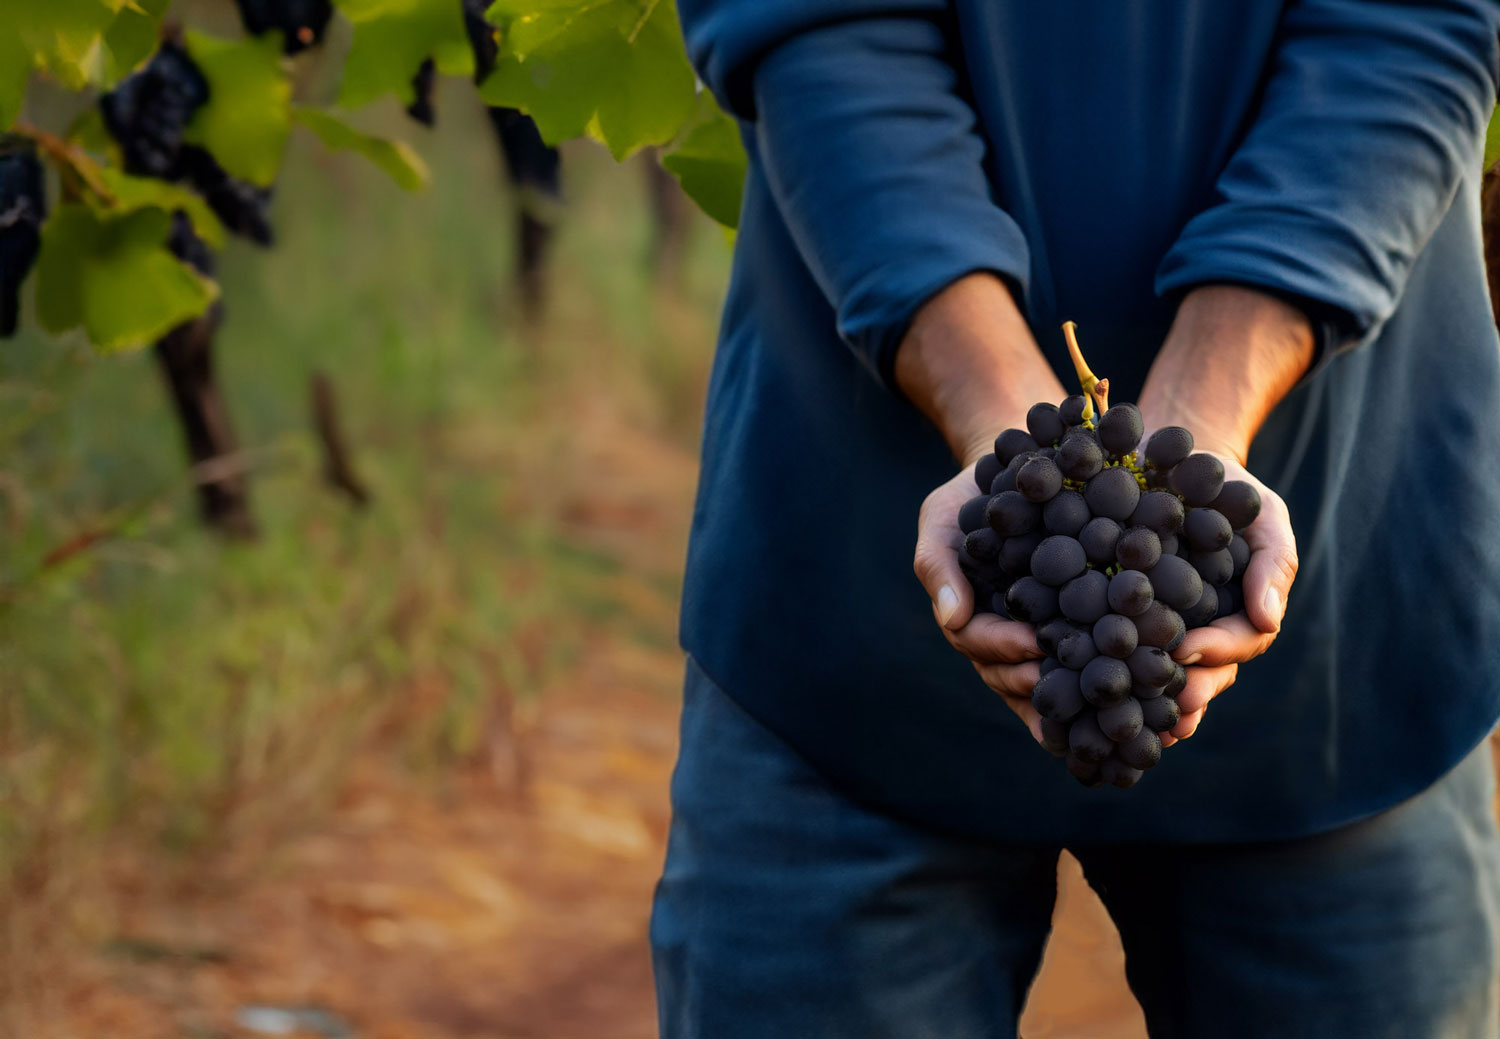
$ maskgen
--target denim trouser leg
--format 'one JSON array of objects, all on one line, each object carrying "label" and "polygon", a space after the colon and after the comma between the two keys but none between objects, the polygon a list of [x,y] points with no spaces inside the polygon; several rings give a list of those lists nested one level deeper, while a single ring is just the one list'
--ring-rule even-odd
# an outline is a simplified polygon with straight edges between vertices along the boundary
[{"label": "denim trouser leg", "polygon": [[[663,1039],[988,1039],[1016,1035],[1016,1021],[1046,938],[1055,892],[1056,847],[974,842],[927,832],[851,802],[688,662],[681,754],[673,782],[674,819],[651,927]],[[1120,928],[1131,982],[1156,1039],[1496,1039],[1500,954],[1500,853],[1492,807],[1494,784],[1488,748],[1481,746],[1446,777],[1418,796],[1360,823],[1297,840],[1247,845],[1072,846]]]}]

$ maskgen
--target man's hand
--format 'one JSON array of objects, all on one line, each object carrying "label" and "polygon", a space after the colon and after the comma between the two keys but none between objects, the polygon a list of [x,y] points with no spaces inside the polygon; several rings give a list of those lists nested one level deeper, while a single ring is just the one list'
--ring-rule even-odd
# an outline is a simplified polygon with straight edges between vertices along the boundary
[{"label": "man's hand", "polygon": [[1040,741],[1040,720],[1030,701],[1031,690],[1038,679],[1040,653],[1032,625],[1005,620],[992,613],[974,614],[973,590],[958,565],[958,550],[965,540],[956,518],[963,503],[978,493],[972,464],[928,495],[919,513],[914,571],[932,599],[935,618],[949,642],[969,659],[983,680],[1004,698],[1005,703],[1025,722],[1035,738]]},{"label": "man's hand", "polygon": [[1210,701],[1235,681],[1238,665],[1268,650],[1279,629],[1298,564],[1289,512],[1283,500],[1244,468],[1251,440],[1274,406],[1304,374],[1313,356],[1312,330],[1305,315],[1285,303],[1249,289],[1219,286],[1198,289],[1185,298],[1171,331],[1148,376],[1139,404],[1148,429],[1180,424],[1194,433],[1196,451],[1215,454],[1225,466],[1226,480],[1246,480],[1260,491],[1263,510],[1244,535],[1252,553],[1243,578],[1245,613],[1216,619],[1209,626],[1190,631],[1172,655],[1188,669],[1188,686],[1177,696],[1182,716],[1163,745],[1193,735]]},{"label": "man's hand", "polygon": [[1039,675],[1039,651],[1032,626],[1003,620],[992,614],[975,615],[972,589],[959,568],[957,551],[964,541],[957,520],[960,505],[980,492],[973,479],[974,462],[992,449],[994,437],[1007,426],[1023,426],[1026,412],[1035,401],[1060,401],[1065,393],[1037,346],[1005,283],[987,273],[962,277],[927,303],[918,313],[896,356],[895,371],[898,387],[943,433],[965,469],[928,496],[920,511],[914,569],[932,599],[934,615],[947,638],[1040,739],[1039,719],[1029,703],[1030,692]]}]

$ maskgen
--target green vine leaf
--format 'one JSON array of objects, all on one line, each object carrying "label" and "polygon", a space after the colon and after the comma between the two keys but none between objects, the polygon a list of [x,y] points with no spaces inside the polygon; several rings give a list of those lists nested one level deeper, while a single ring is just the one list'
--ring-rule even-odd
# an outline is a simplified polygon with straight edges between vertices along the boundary
[{"label": "green vine leaf", "polygon": [[520,108],[533,117],[545,140],[552,143],[593,132],[619,160],[644,146],[669,142],[695,110],[695,78],[686,56],[674,5],[668,0],[499,0],[489,10],[486,17],[501,29],[503,48],[495,69],[480,88],[487,104]]},{"label": "green vine leaf", "polygon": [[699,94],[698,112],[662,157],[661,165],[677,178],[683,189],[710,217],[729,229],[737,226],[741,206],[747,161],[736,122],[719,109],[708,91]]},{"label": "green vine leaf", "polygon": [[218,286],[176,259],[165,247],[171,219],[161,208],[145,208],[115,216],[104,216],[85,204],[61,205],[43,227],[41,252],[37,262],[35,290],[38,318],[44,329],[56,335],[81,326],[98,350],[109,353],[135,349],[153,342],[175,326],[203,312],[218,296]]},{"label": "green vine leaf", "polygon": [[201,197],[187,188],[156,179],[133,176],[113,166],[99,166],[97,176],[110,193],[109,201],[93,194],[86,196],[89,203],[101,216],[111,217],[153,207],[168,213],[181,209],[187,215],[197,236],[216,251],[226,245],[227,233],[223,225]]},{"label": "green vine leaf", "polygon": [[170,4],[170,0],[131,0],[122,6],[115,19],[104,34],[103,41],[105,49],[105,83],[112,86],[149,58],[155,50],[159,39],[161,20]]},{"label": "green vine leaf", "polygon": [[[69,89],[76,90],[103,79],[105,56],[102,38],[123,5],[123,0],[6,0],[0,7],[6,10],[0,18],[7,22],[30,56],[24,65],[42,67]],[[0,27],[0,36],[7,30]]]},{"label": "green vine leaf", "polygon": [[421,157],[404,141],[386,139],[363,133],[328,111],[299,105],[293,111],[293,118],[316,135],[325,146],[333,150],[352,151],[365,157],[388,175],[404,190],[415,191],[425,188],[429,182],[429,171]]},{"label": "green vine leaf", "polygon": [[473,57],[463,19],[462,5],[455,0],[335,0],[335,5],[354,26],[353,40],[344,66],[339,105],[354,109],[391,93],[407,105],[414,100],[412,80],[421,63],[431,56],[441,74],[457,76],[473,76]]},{"label": "green vine leaf", "polygon": [[210,84],[210,97],[188,124],[184,139],[209,149],[228,173],[263,187],[271,185],[279,169],[291,126],[291,85],[276,34],[230,42],[193,31],[186,35],[187,50]]}]

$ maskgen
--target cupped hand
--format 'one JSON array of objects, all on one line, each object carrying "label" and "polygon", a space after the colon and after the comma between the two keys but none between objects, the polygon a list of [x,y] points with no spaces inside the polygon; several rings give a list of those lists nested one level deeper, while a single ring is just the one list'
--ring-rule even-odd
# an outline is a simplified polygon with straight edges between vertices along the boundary
[{"label": "cupped hand", "polygon": [[1214,619],[1209,625],[1189,631],[1172,656],[1187,668],[1188,684],[1177,697],[1182,716],[1162,743],[1166,745],[1194,734],[1210,701],[1234,683],[1239,665],[1266,652],[1279,632],[1288,597],[1298,569],[1298,555],[1288,509],[1283,499],[1244,468],[1239,453],[1228,447],[1199,444],[1194,451],[1213,454],[1224,464],[1226,481],[1242,480],[1257,488],[1263,504],[1258,518],[1242,533],[1252,553],[1242,578],[1244,612]]},{"label": "cupped hand", "polygon": [[992,613],[975,613],[974,591],[959,566],[959,552],[965,537],[958,524],[958,512],[965,501],[979,493],[974,477],[973,463],[928,495],[919,512],[914,571],[931,598],[934,616],[948,641],[970,661],[987,685],[1001,695],[1006,705],[1022,719],[1036,740],[1041,741],[1040,719],[1030,702],[1032,688],[1038,679],[1041,654],[1032,625],[1003,619]]}]

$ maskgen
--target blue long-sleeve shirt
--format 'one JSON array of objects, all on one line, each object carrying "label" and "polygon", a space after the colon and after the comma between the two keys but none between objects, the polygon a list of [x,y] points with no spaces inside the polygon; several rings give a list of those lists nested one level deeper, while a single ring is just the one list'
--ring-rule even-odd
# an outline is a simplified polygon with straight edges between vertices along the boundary
[{"label": "blue long-sleeve shirt", "polygon": [[[740,120],[751,164],[711,391],[683,610],[683,644],[720,686],[854,797],[935,826],[1019,840],[1246,840],[1314,832],[1380,809],[1426,786],[1478,743],[1500,715],[1500,351],[1483,275],[1478,209],[1482,138],[1500,67],[1500,3],[1345,0],[1128,2],[959,0],[679,0],[689,51],[703,80]],[[1066,317],[1079,321],[1094,370],[1109,376],[1115,400],[1135,400],[1183,291],[1213,282],[1249,284],[1298,301],[1330,331],[1315,369],[1277,408],[1254,442],[1249,467],[1288,500],[1302,561],[1280,637],[1213,706],[1199,731],[1131,792],[1082,789],[1039,747],[940,634],[910,567],[919,502],[956,468],[938,433],[891,384],[892,359],[914,310],[949,282],[971,271],[995,271],[1017,288],[1034,335],[1066,386],[1074,382],[1058,328]]]}]

